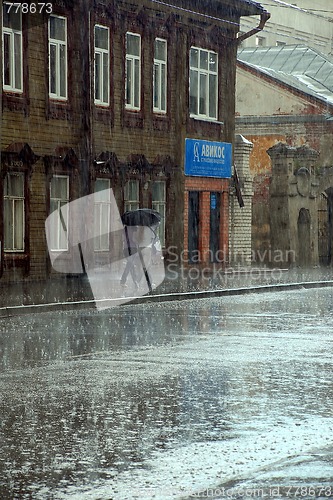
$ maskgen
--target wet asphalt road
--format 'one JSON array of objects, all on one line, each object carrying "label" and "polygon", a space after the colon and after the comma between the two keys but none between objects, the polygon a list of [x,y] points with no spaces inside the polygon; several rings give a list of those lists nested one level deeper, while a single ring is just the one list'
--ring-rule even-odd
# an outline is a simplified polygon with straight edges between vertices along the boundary
[{"label": "wet asphalt road", "polygon": [[87,311],[46,313],[0,320],[0,499],[117,499],[262,498],[333,498],[333,288],[322,289],[237,296],[160,304],[130,305],[108,311]]}]

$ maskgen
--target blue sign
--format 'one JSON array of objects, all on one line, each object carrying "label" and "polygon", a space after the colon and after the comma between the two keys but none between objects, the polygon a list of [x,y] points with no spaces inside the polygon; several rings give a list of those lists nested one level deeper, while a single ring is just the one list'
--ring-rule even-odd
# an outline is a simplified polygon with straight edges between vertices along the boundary
[{"label": "blue sign", "polygon": [[216,142],[191,139],[185,139],[185,175],[190,176],[210,177],[221,178],[231,178],[232,153],[232,147],[231,143]]}]

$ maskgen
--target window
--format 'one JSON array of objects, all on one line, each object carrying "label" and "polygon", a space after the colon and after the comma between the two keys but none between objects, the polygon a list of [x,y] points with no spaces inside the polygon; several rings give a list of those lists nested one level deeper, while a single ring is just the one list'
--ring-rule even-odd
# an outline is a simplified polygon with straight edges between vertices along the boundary
[{"label": "window", "polygon": [[110,230],[111,202],[110,195],[111,197],[110,180],[106,179],[96,179],[95,184],[94,211],[94,222],[97,236],[94,239],[94,251],[108,251],[110,247],[109,240]]},{"label": "window", "polygon": [[110,90],[109,75],[110,65],[109,61],[110,57],[109,40],[109,28],[100,25],[96,25],[94,31],[95,57],[94,61],[95,65],[95,78],[94,82],[95,84],[94,88],[95,94],[95,104],[105,106],[109,106],[109,98]]},{"label": "window", "polygon": [[22,45],[22,20],[21,9],[10,8],[11,4],[3,3],[3,10],[2,50],[3,68],[3,86],[4,90],[15,92],[22,92],[23,88]]},{"label": "window", "polygon": [[126,37],[126,67],[125,90],[125,104],[127,109],[139,110],[141,105],[141,95],[140,97],[141,89],[141,35],[127,32]]},{"label": "window", "polygon": [[265,46],[266,44],[266,40],[265,38],[260,36],[256,36],[255,43],[256,41],[256,46],[260,47],[261,46]]},{"label": "window", "polygon": [[55,223],[51,229],[52,232],[50,236],[51,246],[51,250],[55,250],[64,251],[68,250],[68,211],[61,208],[69,202],[69,176],[59,176],[52,177],[50,184],[50,213],[56,211],[59,213],[59,217],[55,219]]},{"label": "window", "polygon": [[50,16],[49,21],[49,94],[51,98],[63,100],[67,100],[67,19],[64,17],[54,16]]},{"label": "window", "polygon": [[191,116],[207,119],[217,120],[218,82],[218,57],[215,52],[193,47],[190,49],[190,112]]},{"label": "window", "polygon": [[135,180],[131,180],[126,183],[124,191],[124,200],[125,204],[124,209],[126,211],[139,209],[139,181]]},{"label": "window", "polygon": [[154,60],[153,83],[153,108],[154,112],[166,113],[167,99],[166,95],[167,85],[167,44],[166,40],[156,38],[154,46]]},{"label": "window", "polygon": [[166,186],[165,181],[156,181],[152,183],[152,208],[160,213],[162,217],[162,219],[158,228],[158,233],[162,248],[165,246],[165,225],[166,203]]},{"label": "window", "polygon": [[24,174],[8,173],[5,178],[4,187],[4,250],[7,252],[24,252],[25,223],[25,211],[24,180]]}]

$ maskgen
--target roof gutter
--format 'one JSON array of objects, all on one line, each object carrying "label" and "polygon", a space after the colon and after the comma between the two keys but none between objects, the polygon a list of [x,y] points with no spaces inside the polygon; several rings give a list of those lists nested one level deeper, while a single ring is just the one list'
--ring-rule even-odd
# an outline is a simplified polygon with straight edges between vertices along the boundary
[{"label": "roof gutter", "polygon": [[248,32],[241,35],[237,38],[237,41],[238,45],[243,41],[248,38],[263,30],[266,23],[272,15],[267,11],[263,11],[260,16],[260,21],[259,25]]}]

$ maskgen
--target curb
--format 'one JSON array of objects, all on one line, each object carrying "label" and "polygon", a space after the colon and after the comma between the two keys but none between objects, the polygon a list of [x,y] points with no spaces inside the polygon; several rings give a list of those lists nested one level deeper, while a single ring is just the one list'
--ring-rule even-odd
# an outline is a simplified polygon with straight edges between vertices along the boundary
[{"label": "curb", "polygon": [[[243,295],[251,293],[263,293],[316,288],[333,287],[333,279],[327,281],[323,281],[288,283],[275,284],[252,286],[241,288],[220,289],[188,292],[180,292],[151,295],[146,295],[138,298],[134,297],[129,299],[124,305],[132,304],[159,303],[173,301],[177,301],[239,295]],[[0,308],[0,318],[14,317],[23,314],[32,314],[36,313],[60,311],[83,309],[95,309],[96,301],[92,300],[87,301],[59,302],[40,304],[9,306]],[[115,302],[119,303],[119,298],[115,299],[103,299],[102,301],[106,308],[111,309]]]}]

